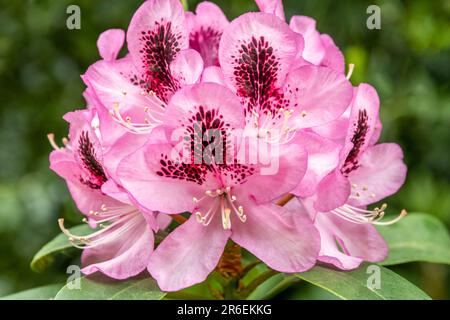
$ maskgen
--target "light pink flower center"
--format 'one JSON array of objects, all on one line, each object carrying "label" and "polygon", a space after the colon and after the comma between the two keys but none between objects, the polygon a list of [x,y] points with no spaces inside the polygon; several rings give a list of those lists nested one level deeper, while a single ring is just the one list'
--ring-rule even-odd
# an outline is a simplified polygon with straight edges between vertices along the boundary
[{"label": "light pink flower center", "polygon": [[205,226],[208,226],[217,212],[220,212],[222,220],[222,225],[225,230],[231,230],[231,214],[234,213],[238,217],[240,221],[244,223],[247,218],[244,212],[243,206],[236,206],[237,197],[231,194],[231,187],[224,187],[226,188],[221,188],[214,191],[208,190],[206,191],[204,196],[199,199],[194,196],[193,201],[196,205],[207,198],[212,198],[216,200],[213,205],[209,207],[209,210],[205,213],[198,211],[194,213],[196,217],[198,222]]}]

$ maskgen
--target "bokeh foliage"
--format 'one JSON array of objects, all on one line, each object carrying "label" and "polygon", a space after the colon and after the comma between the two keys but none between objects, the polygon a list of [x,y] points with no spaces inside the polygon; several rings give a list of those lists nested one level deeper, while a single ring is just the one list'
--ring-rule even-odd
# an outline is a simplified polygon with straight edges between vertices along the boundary
[{"label": "bokeh foliage", "polygon": [[[95,44],[99,33],[109,28],[126,28],[141,0],[58,0],[0,0],[0,246],[0,295],[66,279],[63,264],[48,273],[37,274],[30,271],[29,264],[35,252],[45,243],[59,232],[56,221],[62,215],[75,224],[81,221],[62,181],[48,169],[48,154],[51,150],[46,140],[46,133],[53,132],[60,138],[67,134],[67,126],[61,118],[65,112],[85,106],[82,97],[83,85],[79,76],[99,57]],[[374,0],[364,1],[342,0],[284,0],[287,15],[302,14],[316,18],[320,32],[330,34],[345,53],[347,61],[357,64],[352,79],[354,84],[364,81],[373,84],[378,90],[382,103],[381,114],[384,126],[382,141],[396,141],[402,146],[409,169],[407,182],[399,193],[387,200],[393,213],[402,208],[433,214],[450,226],[450,2],[445,0]],[[422,263],[397,266],[395,270],[417,284],[434,298],[450,298],[450,272],[448,267]],[[257,9],[252,0],[215,0],[231,19],[246,11]],[[371,3],[381,6],[382,30],[368,30],[366,26],[366,9]],[[82,30],[68,30],[66,26],[66,9],[72,3],[81,7]],[[292,289],[285,293],[285,297],[296,298],[330,297],[300,282],[301,291]],[[191,10],[198,1],[189,0]]]}]

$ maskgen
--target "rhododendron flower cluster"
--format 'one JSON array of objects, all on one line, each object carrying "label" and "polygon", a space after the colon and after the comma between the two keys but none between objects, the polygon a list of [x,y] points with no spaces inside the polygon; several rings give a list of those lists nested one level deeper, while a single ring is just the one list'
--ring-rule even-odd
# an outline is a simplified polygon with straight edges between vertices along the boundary
[{"label": "rhododendron flower cluster", "polygon": [[[209,2],[200,3],[194,12],[185,12],[179,0],[147,0],[134,14],[127,31],[112,29],[101,34],[97,43],[101,59],[90,66],[84,75],[86,108],[69,113],[64,117],[70,124],[69,136],[60,147],[52,135],[48,135],[55,150],[50,155],[51,169],[66,180],[69,190],[85,221],[93,229],[91,235],[73,235],[60,218],[60,227],[73,245],[82,249],[82,271],[86,274],[100,272],[114,279],[125,279],[148,271],[163,291],[176,291],[204,281],[217,266],[229,242],[239,245],[274,270],[286,273],[304,272],[320,262],[345,270],[354,269],[364,261],[381,262],[386,256],[388,247],[374,226],[393,223],[405,215],[405,210],[395,219],[384,220],[386,205],[372,209],[368,207],[397,191],[404,182],[406,173],[402,152],[398,145],[390,143],[377,144],[381,130],[379,115],[380,102],[376,90],[367,83],[353,87],[349,80],[353,66],[346,75],[344,57],[330,36],[318,33],[314,19],[295,15],[287,24],[281,0],[256,0],[261,12],[249,12],[229,21],[218,6]],[[126,41],[128,52],[123,56],[118,56]],[[155,244],[155,234],[162,240]]]}]

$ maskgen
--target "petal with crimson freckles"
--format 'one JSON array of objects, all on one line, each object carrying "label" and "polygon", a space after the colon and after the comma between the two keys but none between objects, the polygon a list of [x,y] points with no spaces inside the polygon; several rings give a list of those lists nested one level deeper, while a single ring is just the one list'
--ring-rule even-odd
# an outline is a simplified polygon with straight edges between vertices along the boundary
[{"label": "petal with crimson freckles", "polygon": [[374,203],[397,192],[404,182],[406,178],[407,168],[403,161],[403,153],[401,149],[397,144],[391,143],[383,143],[369,148],[362,155],[358,163],[359,167],[348,175],[348,179],[354,184],[358,186],[358,195],[352,198],[350,203],[355,206],[362,206]]},{"label": "petal with crimson freckles", "polygon": [[[102,61],[97,62],[89,67],[82,79],[95,95],[99,103],[98,109],[103,121],[103,127],[107,126],[112,127],[113,133],[117,135],[116,127],[114,124],[110,125],[107,123],[113,121],[108,112],[119,106],[123,118],[129,117],[134,122],[141,123],[145,123],[145,119],[156,124],[160,122],[160,118],[164,107],[162,102],[154,96],[142,93],[146,91],[146,86],[142,79],[138,78],[136,69],[135,69],[130,56],[112,62]],[[110,143],[114,141],[109,135],[110,131],[104,137],[111,141],[105,141]],[[105,110],[100,110],[102,105]],[[148,113],[145,112],[147,107]]]},{"label": "petal with crimson freckles", "polygon": [[65,179],[72,197],[80,211],[86,215],[92,210],[99,210],[103,204],[112,205],[117,205],[118,202],[102,194],[101,190],[94,190],[79,181],[81,176],[82,178],[85,174],[74,159],[73,154],[66,151],[53,151],[50,156],[50,169],[57,173],[61,177]]},{"label": "petal with crimson freckles", "polygon": [[191,119],[194,115],[194,110],[202,105],[204,114],[209,111],[216,110],[232,129],[239,129],[244,127],[245,123],[244,114],[239,99],[226,87],[213,83],[201,83],[186,87],[181,89],[173,96],[164,116],[164,125],[175,128],[179,127],[181,123],[185,125],[189,124]]},{"label": "petal with crimson freckles", "polygon": [[[159,143],[153,144],[150,137],[150,141],[144,147],[127,157],[119,164],[118,171],[118,175],[121,184],[129,193],[132,198],[141,206],[149,211],[157,211],[175,214],[194,210],[195,206],[192,200],[194,196],[198,196],[203,194],[205,190],[202,186],[191,180],[181,179],[176,178],[175,175],[165,175],[165,172],[169,173],[166,168],[173,165],[172,152],[177,153],[172,144],[164,143]],[[177,164],[174,168],[184,173]]]},{"label": "petal with crimson freckles", "polygon": [[[154,236],[152,231],[142,214],[132,219],[136,219],[131,228],[113,239],[92,248],[84,249],[82,256],[83,273],[89,275],[98,271],[114,279],[120,280],[129,278],[137,275],[146,269],[148,262],[153,251]],[[107,233],[104,237],[108,237]]]},{"label": "petal with crimson freckles", "polygon": [[307,270],[314,266],[320,247],[320,241],[318,233],[309,218],[301,215],[292,215],[288,213],[286,209],[272,204],[259,205],[248,203],[243,206],[246,210],[247,221],[244,224],[237,220],[232,225],[232,240],[253,254],[265,263],[271,268],[281,272],[302,272]]},{"label": "petal with crimson freckles", "polygon": [[125,39],[125,32],[120,29],[111,29],[102,33],[99,37],[97,43],[98,49],[101,57],[106,61],[115,61],[124,43]]},{"label": "petal with crimson freckles", "polygon": [[230,236],[230,231],[224,231],[219,221],[219,215],[216,215],[211,223],[206,227],[197,222],[196,218],[193,214],[187,221],[169,234],[158,247],[151,257],[148,265],[148,269],[152,277],[156,279],[161,290],[166,291],[176,291],[204,281],[207,277],[215,268],[224,250],[226,244]]},{"label": "petal with crimson freckles", "polygon": [[259,8],[261,12],[269,13],[275,15],[280,19],[284,21],[285,19],[284,7],[283,6],[282,0],[255,0],[255,1]]},{"label": "petal with crimson freckles", "polygon": [[343,162],[341,171],[345,173],[351,172],[357,164],[359,158],[370,145],[379,121],[379,110],[380,102],[376,91],[372,86],[363,83],[354,89],[354,97],[352,102],[348,128],[345,143],[345,147],[342,154],[344,163]]},{"label": "petal with crimson freckles", "polygon": [[148,89],[154,92],[158,98],[166,103],[170,97],[178,88],[179,84],[170,71],[170,65],[180,51],[188,48],[188,31],[185,22],[185,17],[182,5],[179,0],[148,0],[141,5],[134,15],[130,23],[127,34],[127,41],[130,54],[139,74],[139,78],[145,80]]},{"label": "petal with crimson freckles", "polygon": [[339,164],[339,153],[341,148],[340,144],[338,144],[329,139],[324,138],[312,132],[300,131],[296,133],[296,137],[305,146],[308,156],[307,171],[301,182],[292,193],[298,196],[305,197],[312,196],[315,192],[318,185],[322,179],[335,169]]},{"label": "petal with crimson freckles", "polygon": [[189,39],[189,47],[199,52],[203,59],[206,67],[211,66],[219,66],[218,52],[220,39],[224,29],[226,28],[229,23],[226,17],[220,8],[212,2],[204,1],[197,6],[195,15],[187,13],[186,18],[189,25],[190,32]]},{"label": "petal with crimson freckles", "polygon": [[295,119],[296,124],[295,127],[299,129],[317,126],[330,122],[340,117],[347,108],[352,99],[353,89],[349,81],[342,75],[331,69],[326,67],[310,66],[305,66],[297,69],[289,74],[286,82],[285,93],[286,99],[289,101],[290,107],[297,112]]},{"label": "petal with crimson freckles", "polygon": [[223,34],[219,48],[219,59],[226,81],[245,102],[248,112],[275,112],[282,106],[283,98],[280,89],[284,83],[286,76],[294,62],[298,52],[302,50],[299,41],[299,35],[290,30],[287,24],[271,14],[261,13],[247,13],[232,21]]},{"label": "petal with crimson freckles", "polygon": [[320,65],[325,55],[325,48],[323,44],[321,39],[320,34],[316,29],[316,21],[310,17],[302,16],[292,16],[290,23],[290,28],[294,31],[302,35],[304,40],[303,58],[308,61],[315,65]]},{"label": "petal with crimson freckles", "polygon": [[333,69],[340,74],[345,74],[345,60],[344,56],[340,50],[335,44],[333,40],[330,36],[326,34],[321,35],[322,42],[325,47],[325,55],[321,63],[321,65],[332,68]]}]

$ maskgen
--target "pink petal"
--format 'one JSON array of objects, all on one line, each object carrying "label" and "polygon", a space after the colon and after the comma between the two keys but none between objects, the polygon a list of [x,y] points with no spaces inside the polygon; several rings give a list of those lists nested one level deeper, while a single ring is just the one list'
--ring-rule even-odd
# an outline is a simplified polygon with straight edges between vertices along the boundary
[{"label": "pink petal", "polygon": [[304,66],[292,72],[288,75],[286,88],[285,91],[289,93],[288,98],[292,107],[305,115],[296,117],[297,128],[308,128],[324,124],[332,121],[342,115],[352,100],[353,89],[350,83],[344,76],[329,68],[313,66]]},{"label": "pink petal", "polygon": [[403,153],[401,149],[397,144],[389,143],[384,143],[372,147],[366,150],[359,160],[359,166],[356,170],[351,172],[348,177],[351,183],[358,186],[358,190],[353,190],[354,192],[359,191],[355,199],[350,202],[354,205],[359,206],[367,205],[378,201],[397,192],[405,181],[407,169],[403,161]]},{"label": "pink petal", "polygon": [[218,219],[213,220],[210,225],[206,227],[197,222],[194,214],[190,219],[173,231],[158,247],[150,259],[148,269],[151,274],[158,282],[160,288],[164,291],[176,291],[204,281],[207,277],[215,268],[222,254],[231,232],[222,229]]},{"label": "pink petal", "polygon": [[119,179],[117,176],[117,169],[121,161],[126,157],[134,152],[138,149],[144,146],[148,139],[150,135],[138,135],[131,133],[125,133],[116,141],[114,145],[109,148],[105,153],[103,157],[103,162],[104,166],[110,175],[111,179],[118,183]]},{"label": "pink petal", "polygon": [[261,12],[270,13],[270,14],[274,14],[279,18],[282,20],[285,20],[284,8],[283,5],[282,0],[255,0],[255,1],[259,8]]},{"label": "pink petal", "polygon": [[321,241],[321,247],[319,260],[333,265],[341,269],[347,270],[357,268],[362,261],[377,262],[384,260],[387,255],[388,248],[386,243],[375,227],[369,224],[358,224],[346,221],[329,213],[318,213],[314,224],[320,233]]},{"label": "pink petal", "polygon": [[226,17],[220,8],[212,2],[204,1],[199,4],[196,9],[196,15],[187,15],[187,20],[189,20],[190,28],[189,46],[200,53],[205,63],[205,66],[219,66],[218,52],[220,39],[223,31],[229,23]]},{"label": "pink petal", "polygon": [[304,176],[307,168],[307,153],[301,143],[297,140],[287,144],[272,144],[266,143],[258,138],[255,144],[253,140],[240,144],[246,147],[245,154],[248,158],[241,158],[243,150],[240,150],[238,157],[240,163],[253,164],[256,169],[254,174],[246,177],[244,182],[235,186],[237,194],[242,194],[249,198],[253,199],[259,204],[268,203],[293,190],[297,187]]},{"label": "pink petal", "polygon": [[209,82],[216,83],[221,85],[226,86],[225,81],[225,79],[221,67],[212,66],[204,69],[202,76],[202,82]]},{"label": "pink petal", "polygon": [[264,262],[271,268],[281,272],[286,272],[288,273],[305,271],[314,266],[320,247],[319,235],[308,217],[301,215],[291,214],[284,208],[274,205],[269,204],[259,206],[248,204],[243,207],[246,212],[247,220],[244,224],[238,221],[232,225],[232,239],[238,244],[249,251]]},{"label": "pink petal", "polygon": [[202,58],[198,52],[192,49],[187,49],[180,52],[170,65],[170,69],[172,74],[174,78],[178,79],[182,85],[194,84],[194,83],[198,82],[200,78],[203,71],[203,62]]},{"label": "pink petal", "polygon": [[176,91],[178,84],[171,74],[169,67],[172,62],[180,51],[188,48],[188,33],[183,8],[179,0],[148,0],[141,5],[132,18],[127,34],[127,42],[131,57],[139,72],[139,76],[147,82],[147,86],[162,100],[166,103],[173,91]]},{"label": "pink petal", "polygon": [[115,61],[124,43],[125,39],[125,32],[120,29],[109,29],[101,34],[98,39],[97,44],[99,51],[100,55],[104,61]]},{"label": "pink petal", "polygon": [[315,65],[320,65],[325,55],[325,48],[323,44],[321,39],[320,34],[316,29],[316,21],[310,17],[302,16],[292,16],[290,23],[290,28],[294,31],[302,35],[304,40],[303,58]]},{"label": "pink petal", "polygon": [[87,275],[94,273],[98,271],[112,278],[119,280],[126,279],[137,275],[146,269],[148,262],[153,251],[153,244],[154,240],[153,233],[142,215],[142,222],[137,224],[121,236],[113,240],[97,246],[93,248],[83,250],[82,261],[83,267],[82,272]]},{"label": "pink petal", "polygon": [[339,154],[341,146],[329,139],[324,138],[314,133],[309,132],[300,131],[296,133],[296,139],[299,139],[305,147],[308,155],[308,164],[306,173],[301,182],[292,193],[302,197],[308,197],[314,194],[318,185],[322,179],[335,169],[339,164]]},{"label": "pink petal", "polygon": [[350,183],[347,178],[342,175],[339,170],[335,170],[323,179],[320,183],[317,189],[317,196],[316,200],[314,204],[314,208],[318,211],[323,212],[327,212],[344,205],[347,201],[350,195],[351,190]]},{"label": "pink petal", "polygon": [[333,69],[340,74],[345,74],[345,60],[344,56],[340,50],[335,44],[333,40],[330,36],[326,34],[321,35],[322,42],[325,47],[325,56],[321,63],[322,65]]}]

